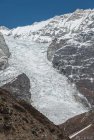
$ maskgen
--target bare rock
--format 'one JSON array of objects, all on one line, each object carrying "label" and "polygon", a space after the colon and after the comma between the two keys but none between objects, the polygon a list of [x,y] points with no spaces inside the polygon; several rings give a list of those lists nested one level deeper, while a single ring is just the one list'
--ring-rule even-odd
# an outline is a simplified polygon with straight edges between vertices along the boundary
[{"label": "bare rock", "polygon": [[0,90],[0,140],[12,140],[10,139],[17,140],[66,140],[70,139],[68,137],[64,138],[64,136],[59,127],[54,125],[53,123],[49,121],[46,117],[39,112],[33,107],[31,105],[24,101],[18,101],[12,96],[13,94],[13,92],[11,96],[10,92],[8,92],[4,90]]},{"label": "bare rock", "polygon": [[79,115],[72,118],[65,122],[64,124],[60,125],[60,129],[63,130],[61,131],[66,133],[66,135],[67,135],[71,138],[69,139],[76,140],[85,140],[83,139],[89,140],[93,140],[94,138],[94,132],[93,134],[94,130],[94,110],[90,110],[90,111]]},{"label": "bare rock", "polygon": [[24,73],[20,75],[10,82],[6,84],[3,86],[2,85],[2,89],[4,89],[12,93],[13,95],[14,96],[18,99],[24,100],[29,103],[30,103],[31,98],[30,87],[30,81],[28,77],[27,77]]},{"label": "bare rock", "polygon": [[10,55],[10,53],[7,45],[6,44],[5,40],[2,34],[0,32],[0,68],[1,70],[6,68],[8,65],[8,59]]}]

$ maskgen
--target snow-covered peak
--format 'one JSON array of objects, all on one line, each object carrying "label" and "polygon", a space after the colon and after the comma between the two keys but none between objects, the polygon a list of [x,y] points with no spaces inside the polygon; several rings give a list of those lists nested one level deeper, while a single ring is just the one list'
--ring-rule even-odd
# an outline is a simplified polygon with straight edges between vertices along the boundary
[{"label": "snow-covered peak", "polygon": [[0,32],[6,35],[7,35],[10,30],[6,27],[4,26],[0,26]]},{"label": "snow-covered peak", "polygon": [[[81,31],[87,30],[87,31],[94,27],[93,25],[94,23],[94,9],[83,10],[81,9],[77,9],[75,12],[59,16],[56,16],[48,20],[40,22],[37,22],[31,25],[22,27],[18,27],[8,31],[7,34],[13,36],[14,38],[27,39],[27,38],[33,41],[40,42],[49,42],[55,38],[61,38],[63,37],[68,38],[72,36],[73,34],[83,32]],[[6,32],[5,33],[6,35]]]},{"label": "snow-covered peak", "polygon": [[10,30],[8,28],[4,26],[0,26],[0,30]]},{"label": "snow-covered peak", "polygon": [[31,32],[35,32],[45,27],[50,21],[51,20],[46,20],[48,21],[36,22],[32,24],[34,25],[30,25],[22,27],[18,27],[14,29],[13,30],[13,35],[18,34],[18,35],[23,34],[23,35],[28,34]]}]

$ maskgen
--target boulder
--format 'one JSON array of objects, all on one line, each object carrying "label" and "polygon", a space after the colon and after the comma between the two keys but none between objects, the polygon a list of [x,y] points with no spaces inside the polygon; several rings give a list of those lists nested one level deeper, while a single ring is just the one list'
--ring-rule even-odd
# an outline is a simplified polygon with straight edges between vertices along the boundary
[{"label": "boulder", "polygon": [[10,82],[2,86],[1,88],[6,90],[12,93],[13,95],[14,96],[18,99],[24,100],[29,103],[30,103],[31,99],[30,86],[30,81],[28,77],[23,73],[23,74],[18,75],[17,77]]}]

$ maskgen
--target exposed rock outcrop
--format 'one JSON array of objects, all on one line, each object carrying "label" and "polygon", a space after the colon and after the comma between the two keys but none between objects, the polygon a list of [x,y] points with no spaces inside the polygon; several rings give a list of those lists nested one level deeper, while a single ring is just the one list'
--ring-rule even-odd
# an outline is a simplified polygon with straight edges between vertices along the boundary
[{"label": "exposed rock outcrop", "polygon": [[63,48],[61,47],[66,45],[68,40],[67,39],[63,39],[59,40],[59,43],[57,38],[55,38],[51,43],[48,48],[47,53],[47,58],[49,61],[53,61],[55,53],[57,53],[55,52],[59,50],[57,49]]},{"label": "exposed rock outcrop", "polygon": [[24,74],[22,74],[18,76],[10,82],[2,86],[1,88],[6,90],[12,93],[13,95],[14,96],[18,99],[24,100],[29,103],[30,103],[31,99],[30,86],[30,81],[28,77],[23,73]]},{"label": "exposed rock outcrop", "polygon": [[[94,56],[94,46],[91,40],[89,40],[89,43],[82,45],[84,44],[80,44],[81,40],[77,43],[75,43],[75,37],[73,43],[69,41],[69,43],[67,40],[67,44],[64,45],[63,42],[61,46],[61,42],[63,41],[60,41],[60,47],[58,42],[53,46],[59,46],[59,49],[57,50],[56,51],[52,61],[54,67],[58,69],[60,72],[61,73],[65,74],[70,80],[76,84],[77,88],[80,92],[81,93],[86,97],[91,105],[94,105],[94,72],[94,62],[93,64]],[[79,34],[78,38],[80,36]]]},{"label": "exposed rock outcrop", "polygon": [[7,45],[6,44],[5,40],[2,34],[0,32],[0,69],[3,69],[7,67],[8,63],[8,59],[10,55],[10,53]]},{"label": "exposed rock outcrop", "polygon": [[10,139],[17,140],[67,140],[70,138],[64,138],[64,136],[62,132],[61,131],[58,126],[56,126],[51,122],[48,119],[35,109],[29,104],[23,101],[17,101],[12,95],[8,92],[4,90],[5,91],[0,90],[0,140],[12,140]]}]

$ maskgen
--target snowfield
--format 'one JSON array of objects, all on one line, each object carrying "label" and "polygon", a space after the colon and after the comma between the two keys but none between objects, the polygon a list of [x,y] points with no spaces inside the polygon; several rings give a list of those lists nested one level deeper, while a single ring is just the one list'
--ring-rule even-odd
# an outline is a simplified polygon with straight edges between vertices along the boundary
[{"label": "snowfield", "polygon": [[45,115],[53,122],[56,124],[60,124],[64,122],[69,118],[84,112],[88,110],[80,103],[76,101],[73,95],[78,93],[73,85],[72,85],[68,82],[66,77],[61,75],[55,70],[47,59],[47,48],[49,44],[45,44],[39,43],[41,44],[36,43],[26,40],[17,40],[11,37],[5,37],[6,42],[9,48],[12,55],[11,56],[9,62],[9,67],[5,70],[0,72],[0,77],[1,81],[0,85],[2,85],[14,79],[17,75],[21,73],[25,73],[29,78],[31,82],[31,96],[32,94],[31,104],[34,106],[41,112]]}]

